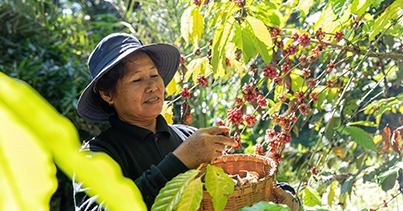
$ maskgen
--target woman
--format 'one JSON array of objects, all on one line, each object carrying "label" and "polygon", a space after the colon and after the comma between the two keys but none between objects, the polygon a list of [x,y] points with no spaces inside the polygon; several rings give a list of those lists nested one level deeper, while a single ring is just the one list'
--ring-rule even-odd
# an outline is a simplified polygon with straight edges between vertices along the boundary
[{"label": "woman", "polygon": [[[220,156],[226,145],[236,147],[236,142],[224,134],[228,134],[230,128],[224,127],[211,127],[197,130],[193,127],[182,125],[168,125],[164,118],[160,115],[164,101],[164,88],[171,80],[179,66],[180,54],[176,47],[166,44],[156,44],[144,45],[137,39],[131,35],[122,33],[114,33],[101,40],[89,57],[88,66],[93,79],[85,89],[78,100],[78,112],[81,117],[93,122],[104,122],[109,121],[110,127],[84,145],[85,149],[107,153],[119,164],[122,169],[124,176],[133,180],[140,190],[147,207],[151,207],[160,189],[170,180],[177,175],[190,169],[197,168],[201,163],[208,162]],[[92,202],[88,200],[81,205],[82,210]]]}]

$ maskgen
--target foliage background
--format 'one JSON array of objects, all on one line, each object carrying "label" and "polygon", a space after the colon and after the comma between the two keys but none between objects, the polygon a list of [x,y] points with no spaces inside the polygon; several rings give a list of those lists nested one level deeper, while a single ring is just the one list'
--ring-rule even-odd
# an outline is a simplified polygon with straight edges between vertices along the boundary
[{"label": "foliage background", "polygon": [[[402,65],[402,0],[362,1],[355,0],[345,1],[331,0],[322,1],[235,1],[256,9],[255,17],[271,27],[278,26],[286,46],[292,42],[291,37],[295,32],[309,34],[312,38],[319,26],[332,35],[339,30],[344,32],[346,41],[329,46],[313,66],[311,74],[317,78],[329,62],[337,61],[336,72],[326,77],[339,80],[335,88],[326,90],[320,97],[327,100],[311,106],[316,109],[314,115],[301,116],[293,128],[293,139],[283,152],[284,157],[280,164],[279,178],[292,184],[299,192],[306,205],[316,205],[334,209],[342,209],[350,205],[362,209],[377,208],[384,205],[383,201],[394,203],[389,205],[398,206],[397,199],[402,197],[399,191],[398,171],[402,168],[401,156],[391,150],[383,154],[378,153],[383,147],[382,132],[387,124],[393,130],[402,125],[402,80],[403,76]],[[167,100],[173,100],[173,122],[180,122],[180,110],[184,99],[178,98],[181,87],[192,87],[192,96],[186,101],[190,104],[193,118],[191,124],[197,127],[216,125],[220,119],[226,120],[228,109],[235,106],[235,97],[242,97],[242,86],[257,77],[249,72],[250,61],[245,59],[237,63],[235,56],[236,49],[228,45],[222,52],[213,50],[213,69],[201,65],[209,56],[209,41],[218,37],[215,33],[224,19],[223,13],[240,19],[250,17],[230,1],[209,2],[196,8],[195,3],[205,3],[200,1],[70,1],[16,1],[0,0],[0,70],[10,76],[26,81],[75,125],[82,140],[90,138],[108,126],[101,124],[95,125],[77,117],[76,102],[81,91],[90,79],[86,64],[89,53],[100,39],[110,33],[120,31],[132,33],[145,43],[158,42],[168,42],[178,46],[186,59],[185,67],[175,79],[176,85],[171,85],[168,91],[170,95]],[[244,153],[254,153],[255,143],[264,141],[265,130],[275,125],[272,121],[265,119],[258,115],[258,124],[250,128],[246,127],[241,137]],[[58,171],[59,186],[53,197],[51,210],[72,210],[71,187],[69,179],[62,172]],[[269,97],[269,105],[265,113],[281,113],[287,110],[287,104],[279,104],[278,95],[283,89],[270,86],[271,80],[262,80],[263,85],[258,88]],[[256,57],[255,63],[260,71],[269,62],[279,66],[283,63],[281,49],[275,48],[273,39],[271,48],[266,57]],[[363,195],[358,196],[360,188],[370,184],[380,188],[389,194],[384,198],[377,198],[369,204]],[[196,76],[210,72],[209,85],[205,87],[197,86]],[[185,12],[192,21],[188,27],[194,27],[191,33],[184,31],[181,17]],[[299,68],[295,68],[292,89],[296,91],[305,85],[297,77]],[[319,43],[313,43],[292,58],[295,62],[302,51],[307,53]],[[355,85],[346,89],[347,95],[340,95],[351,79]],[[353,132],[344,130],[347,124],[357,127]],[[355,69],[355,73],[344,73],[346,67]],[[232,66],[225,66],[224,58],[229,58]],[[358,137],[370,137],[374,145]],[[314,166],[320,173],[313,174],[309,171]],[[248,113],[254,110],[253,106],[248,104]],[[288,92],[287,99],[291,100],[294,96]],[[355,200],[362,196],[364,201]]]}]

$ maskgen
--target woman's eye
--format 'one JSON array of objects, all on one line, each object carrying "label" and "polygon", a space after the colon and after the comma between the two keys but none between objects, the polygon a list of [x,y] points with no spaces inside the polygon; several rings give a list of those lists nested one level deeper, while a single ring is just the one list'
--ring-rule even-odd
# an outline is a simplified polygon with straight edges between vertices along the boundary
[{"label": "woman's eye", "polygon": [[142,80],[140,79],[136,79],[132,80],[132,82],[138,82]]},{"label": "woman's eye", "polygon": [[159,77],[159,75],[157,74],[155,75],[150,76],[154,78]]}]

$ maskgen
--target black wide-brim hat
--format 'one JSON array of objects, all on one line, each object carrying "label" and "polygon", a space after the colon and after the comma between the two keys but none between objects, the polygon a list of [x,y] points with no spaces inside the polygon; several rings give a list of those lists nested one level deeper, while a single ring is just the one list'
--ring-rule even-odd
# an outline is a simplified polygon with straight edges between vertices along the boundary
[{"label": "black wide-brim hat", "polygon": [[130,34],[122,33],[113,33],[102,39],[94,49],[89,57],[87,64],[91,74],[92,80],[84,90],[78,100],[77,110],[79,115],[83,118],[93,122],[106,122],[113,113],[106,112],[101,106],[101,98],[94,88],[98,80],[112,68],[129,55],[137,51],[145,51],[152,52],[152,58],[158,68],[159,73],[163,80],[166,87],[170,82],[178,68],[180,59],[180,52],[175,46],[167,44],[157,43],[147,45],[143,45],[142,42]]}]

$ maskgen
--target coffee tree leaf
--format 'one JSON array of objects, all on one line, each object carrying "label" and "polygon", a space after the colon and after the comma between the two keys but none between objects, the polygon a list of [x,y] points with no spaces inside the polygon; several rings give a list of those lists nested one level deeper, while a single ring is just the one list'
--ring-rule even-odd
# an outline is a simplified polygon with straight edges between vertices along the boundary
[{"label": "coffee tree leaf", "polygon": [[402,195],[403,193],[403,169],[399,169],[398,172],[398,176],[397,181],[399,185],[399,190]]},{"label": "coffee tree leaf", "polygon": [[380,175],[378,177],[382,188],[385,192],[393,188],[395,184],[397,177],[398,170],[395,167],[384,172]]},{"label": "coffee tree leaf", "polygon": [[325,130],[325,137],[329,140],[331,140],[333,137],[335,129],[337,129],[339,126],[341,121],[340,117],[332,117],[326,125]]},{"label": "coffee tree leaf", "polygon": [[189,183],[189,184],[184,191],[179,203],[177,211],[195,211],[199,209],[203,196],[203,184],[200,177],[199,177]]},{"label": "coffee tree leaf", "polygon": [[303,194],[303,204],[307,206],[312,207],[317,206],[315,205],[321,206],[321,199],[319,194],[318,191],[309,186],[308,186],[304,189]]},{"label": "coffee tree leaf", "polygon": [[327,200],[329,207],[332,207],[333,205],[333,201],[335,197],[335,191],[337,187],[337,181],[333,181],[330,185],[329,187],[329,191],[328,195]]},{"label": "coffee tree leaf", "polygon": [[186,43],[193,42],[195,48],[198,48],[198,43],[201,39],[202,34],[204,29],[204,21],[203,17],[200,13],[199,8],[195,6],[191,6],[184,11],[181,17],[181,34],[184,39]]},{"label": "coffee tree leaf", "polygon": [[298,8],[302,14],[304,16],[308,15],[309,11],[309,10],[313,4],[313,0],[302,0],[298,1]]},{"label": "coffee tree leaf", "polygon": [[205,178],[205,188],[212,198],[212,199],[214,210],[219,210],[219,211],[224,209],[227,203],[228,199],[227,195],[232,193],[234,190],[234,182],[223,169],[217,166],[211,165],[207,165],[207,166]]},{"label": "coffee tree leaf", "polygon": [[154,203],[151,208],[152,211],[167,210],[174,210],[180,201],[181,198],[183,193],[190,182],[194,180],[197,175],[199,174],[200,170],[194,169],[193,170],[189,170],[184,173],[182,173],[178,175],[168,182],[166,184],[160,191],[156,198]]},{"label": "coffee tree leaf", "polygon": [[235,32],[232,41],[235,45],[237,47],[242,50],[244,61],[248,61],[257,54],[256,50],[252,41],[253,35],[251,32],[251,30],[247,30],[242,27],[239,25],[235,25]]},{"label": "coffee tree leaf", "polygon": [[378,150],[371,136],[364,130],[360,128],[353,126],[348,126],[344,128],[344,131],[350,135],[355,142],[363,147],[374,151],[377,152]]},{"label": "coffee tree leaf", "polygon": [[277,204],[273,202],[261,201],[262,202],[258,202],[252,205],[251,207],[247,206],[243,208],[239,209],[239,211],[258,211],[256,210],[263,211],[289,211],[289,208],[285,205],[281,204]]},{"label": "coffee tree leaf", "polygon": [[252,40],[256,49],[265,63],[268,64],[271,62],[271,49],[273,46],[272,37],[268,36],[270,33],[265,25],[262,21],[251,16],[247,16],[245,22],[249,26],[251,31],[254,36]]},{"label": "coffee tree leaf", "polygon": [[352,190],[353,185],[355,181],[355,177],[351,177],[353,178],[350,178],[344,181],[341,185],[340,190],[340,194],[341,196],[345,196],[347,192],[349,196],[350,195]]},{"label": "coffee tree leaf", "polygon": [[350,12],[356,14],[358,16],[362,16],[360,15],[364,14],[367,9],[371,4],[370,1],[364,0],[353,0],[352,4],[351,2]]},{"label": "coffee tree leaf", "polygon": [[161,113],[161,114],[167,122],[168,124],[172,124],[174,123],[173,120],[173,105],[169,105],[166,103],[164,103]]},{"label": "coffee tree leaf", "polygon": [[[375,39],[375,36],[382,32],[382,31],[390,25],[390,21],[397,18],[398,16],[402,14],[403,2],[403,1],[394,1],[390,6],[386,8],[383,12],[375,21],[373,25],[373,29],[369,35],[369,38],[371,41]],[[402,25],[401,21],[397,23],[401,25],[402,27]]]}]

